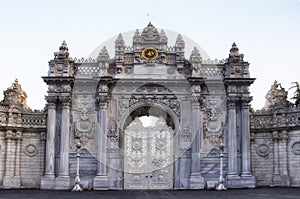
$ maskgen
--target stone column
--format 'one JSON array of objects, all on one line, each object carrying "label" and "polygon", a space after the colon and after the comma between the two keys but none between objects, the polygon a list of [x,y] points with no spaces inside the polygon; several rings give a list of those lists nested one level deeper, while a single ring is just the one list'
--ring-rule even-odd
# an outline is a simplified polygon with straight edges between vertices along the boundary
[{"label": "stone column", "polygon": [[56,179],[56,185],[55,189],[69,189],[70,187],[69,165],[69,151],[70,145],[69,147],[70,131],[70,100],[68,96],[66,99],[62,99],[62,105],[61,120],[60,147],[59,168],[59,173],[57,178]]},{"label": "stone column", "polygon": [[280,170],[282,182],[282,186],[290,186],[290,177],[288,171],[288,153],[287,149],[288,145],[288,134],[287,130],[283,130],[281,134],[281,139],[279,143],[279,152],[280,166]]},{"label": "stone column", "polygon": [[241,132],[242,140],[241,138],[242,144],[241,142],[242,148],[241,147],[242,154],[242,177],[244,180],[244,187],[255,187],[255,180],[251,173],[251,159],[250,155],[251,151],[250,144],[250,125],[249,110],[249,106],[248,101],[244,101],[246,102],[242,102],[242,108],[241,112],[242,118],[241,116],[242,122]]},{"label": "stone column", "polygon": [[45,174],[43,178],[41,180],[41,189],[53,189],[54,187],[55,173],[55,136],[56,116],[56,104],[53,102],[48,102],[48,106],[47,127],[47,133],[46,148],[45,169]]},{"label": "stone column", "polygon": [[106,143],[107,121],[107,100],[106,96],[100,96],[99,99],[98,115],[97,128],[97,138],[96,142],[97,146],[97,174],[94,178],[94,182],[93,186],[94,190],[106,190],[108,189],[107,168],[106,147]]},{"label": "stone column", "polygon": [[190,189],[204,189],[204,179],[201,175],[200,158],[201,137],[201,133],[202,127],[201,129],[202,121],[202,113],[200,109],[200,105],[199,100],[196,96],[192,100],[192,110],[190,119],[191,123],[191,129],[193,137],[192,143],[191,154],[192,152],[191,172],[189,186]]},{"label": "stone column", "polygon": [[14,139],[14,134],[11,130],[7,130],[6,133],[6,150],[5,169],[5,173],[3,181],[3,188],[17,188],[14,183],[13,176],[14,178],[15,160],[15,156]]},{"label": "stone column", "polygon": [[230,99],[227,103],[228,115],[228,120],[227,118],[228,124],[228,128],[227,145],[228,151],[227,149],[228,159],[228,164],[227,183],[227,187],[230,188],[238,188],[243,187],[240,176],[238,175],[237,164],[237,134],[236,121],[237,123],[236,114],[236,103],[235,101]]},{"label": "stone column", "polygon": [[236,125],[236,103],[233,101],[229,101],[228,104],[228,148],[228,173],[227,177],[236,177],[238,176],[237,171],[237,144]]},{"label": "stone column", "polygon": [[249,121],[250,123],[249,116],[249,106],[247,102],[243,102],[242,104],[242,108],[241,112],[242,116],[242,129],[241,133],[242,141],[241,146],[242,144],[241,152],[242,150],[242,176],[251,176],[250,159],[250,130]]},{"label": "stone column", "polygon": [[281,186],[281,178],[279,168],[279,161],[280,163],[279,157],[279,153],[278,144],[280,137],[279,139],[279,135],[277,131],[273,131],[272,133],[273,139],[273,152],[274,156],[273,160],[274,170],[272,181],[272,186]]}]

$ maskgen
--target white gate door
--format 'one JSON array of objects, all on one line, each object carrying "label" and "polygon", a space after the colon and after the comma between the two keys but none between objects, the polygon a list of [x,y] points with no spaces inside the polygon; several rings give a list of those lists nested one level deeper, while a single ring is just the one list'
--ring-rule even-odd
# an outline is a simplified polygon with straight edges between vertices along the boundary
[{"label": "white gate door", "polygon": [[173,189],[173,130],[168,126],[163,118],[159,118],[159,119],[154,127],[143,127],[138,117],[125,129],[124,156],[124,189]]}]

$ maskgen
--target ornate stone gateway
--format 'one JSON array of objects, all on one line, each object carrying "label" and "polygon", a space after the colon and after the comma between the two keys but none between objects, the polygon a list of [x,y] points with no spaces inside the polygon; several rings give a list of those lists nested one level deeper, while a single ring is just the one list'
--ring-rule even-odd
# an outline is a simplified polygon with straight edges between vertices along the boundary
[{"label": "ornate stone gateway", "polygon": [[156,123],[155,127],[146,127],[142,126],[142,123],[138,117],[127,127],[125,131],[124,154],[124,189],[173,189],[173,131],[166,123],[164,119],[160,117]]}]

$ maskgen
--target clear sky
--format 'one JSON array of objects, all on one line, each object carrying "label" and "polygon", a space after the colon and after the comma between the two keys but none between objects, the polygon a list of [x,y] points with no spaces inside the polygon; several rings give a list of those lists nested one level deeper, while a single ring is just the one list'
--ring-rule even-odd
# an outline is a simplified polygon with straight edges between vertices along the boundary
[{"label": "clear sky", "polygon": [[[300,81],[300,0],[294,0],[164,0],[153,0],[149,1],[133,0],[63,0],[40,1],[36,0],[0,0],[0,54],[1,58],[0,69],[0,91],[5,90],[17,78],[28,95],[28,104],[33,109],[42,109],[45,104],[44,95],[46,95],[47,88],[40,76],[47,76],[48,66],[48,61],[54,57],[53,53],[57,51],[63,40],[67,41],[71,57],[86,57],[100,44],[118,33],[144,28],[151,19],[153,26],[178,32],[190,38],[203,48],[212,59],[216,58],[220,59],[227,58],[232,42],[236,42],[240,50],[245,56],[245,60],[251,63],[250,68],[251,76],[257,78],[251,89],[253,100],[252,104],[255,110],[261,108],[265,102],[265,95],[276,78],[287,90],[291,85],[291,81]],[[0,99],[4,99],[1,91]],[[146,17],[149,12],[150,17]]]}]

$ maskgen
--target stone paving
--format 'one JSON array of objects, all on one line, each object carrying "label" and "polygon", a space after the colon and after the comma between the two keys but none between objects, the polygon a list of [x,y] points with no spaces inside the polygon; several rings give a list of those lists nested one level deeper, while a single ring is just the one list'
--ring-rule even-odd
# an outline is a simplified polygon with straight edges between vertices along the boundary
[{"label": "stone paving", "polygon": [[81,192],[61,191],[28,190],[0,190],[0,199],[66,199],[91,199],[95,198],[104,199],[159,199],[220,199],[218,198],[230,199],[281,199],[285,198],[290,199],[300,199],[300,187],[298,188],[267,188],[245,189],[230,189],[226,191],[204,190],[199,190],[195,191],[189,190],[168,191],[164,190],[150,191],[85,191]]}]

